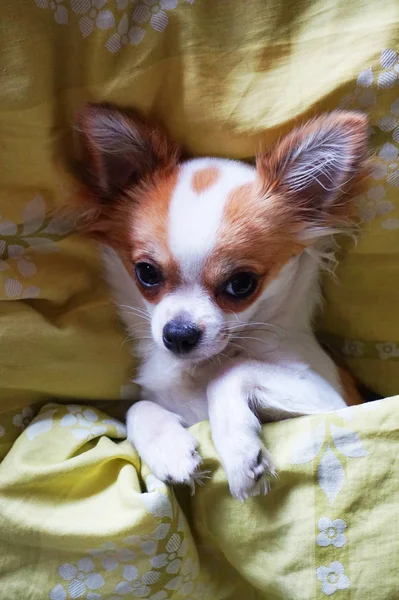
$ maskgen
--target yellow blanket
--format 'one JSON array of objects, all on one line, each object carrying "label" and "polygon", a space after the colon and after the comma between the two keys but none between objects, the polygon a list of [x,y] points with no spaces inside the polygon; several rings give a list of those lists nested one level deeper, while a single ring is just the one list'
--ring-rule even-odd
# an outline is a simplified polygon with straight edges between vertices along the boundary
[{"label": "yellow blanket", "polygon": [[[215,600],[320,598],[337,593],[337,598],[396,598],[394,567],[398,560],[396,502],[397,479],[393,449],[398,429],[394,399],[382,402],[373,414],[360,407],[348,413],[353,422],[334,416],[296,421],[264,427],[264,433],[281,466],[281,478],[269,497],[238,505],[230,498],[204,423],[194,428],[214,475],[192,502],[183,494],[178,497],[192,530],[172,494],[148,473],[124,438],[123,426],[90,406],[95,401],[135,397],[135,387],[128,383],[135,367],[103,281],[97,248],[71,232],[71,224],[51,212],[77,192],[68,171],[68,160],[74,153],[71,129],[77,111],[85,101],[108,101],[132,106],[157,115],[177,140],[194,153],[249,158],[305,117],[338,107],[364,110],[370,114],[372,148],[377,158],[369,190],[357,200],[365,232],[355,248],[350,242],[337,274],[340,283],[326,280],[326,308],[319,326],[326,341],[347,357],[348,364],[363,382],[385,396],[399,390],[398,250],[399,210],[399,5],[397,0],[304,0],[3,0],[0,11],[0,458],[0,600],[86,598],[92,600],[141,597],[162,600],[182,597]],[[301,446],[297,436],[307,430],[313,438]],[[41,408],[39,420],[24,429]]]}]

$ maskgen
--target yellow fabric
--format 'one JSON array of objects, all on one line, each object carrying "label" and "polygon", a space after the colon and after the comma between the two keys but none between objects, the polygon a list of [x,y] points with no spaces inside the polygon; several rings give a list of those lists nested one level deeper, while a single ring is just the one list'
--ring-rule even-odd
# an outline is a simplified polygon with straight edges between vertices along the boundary
[{"label": "yellow fabric", "polygon": [[396,282],[399,213],[397,204],[398,168],[398,94],[399,4],[394,0],[354,0],[349,3],[326,1],[289,2],[253,0],[243,2],[203,0],[116,1],[94,0],[9,0],[2,3],[0,27],[1,52],[0,127],[1,134],[0,245],[0,294],[1,302],[0,394],[7,399],[7,407],[18,408],[44,397],[118,398],[120,385],[127,383],[132,366],[120,329],[118,333],[107,291],[101,280],[97,252],[90,244],[67,235],[69,229],[56,226],[47,231],[51,210],[67,201],[76,189],[68,174],[68,158],[73,154],[72,125],[77,111],[87,100],[103,100],[135,106],[157,114],[174,137],[193,152],[250,158],[261,144],[265,147],[300,119],[339,106],[368,110],[373,128],[372,147],[379,157],[380,169],[367,194],[359,200],[368,230],[355,249],[352,245],[338,272],[340,284],[327,280],[327,304],[322,326],[333,346],[349,356],[349,365],[364,382],[384,395],[396,393],[399,328],[396,317],[398,294]]},{"label": "yellow fabric", "polygon": [[[135,396],[129,378],[135,366],[103,281],[97,248],[72,234],[70,223],[51,212],[77,191],[67,166],[74,151],[71,127],[80,106],[87,101],[110,101],[155,113],[178,141],[194,153],[249,158],[305,117],[338,107],[362,109],[370,114],[372,148],[377,160],[369,190],[357,201],[366,232],[356,246],[343,240],[344,258],[337,272],[339,283],[326,279],[326,309],[319,325],[325,340],[347,357],[348,364],[364,383],[386,396],[398,392],[399,331],[397,269],[399,210],[397,192],[399,185],[399,3],[395,0],[295,0],[12,0],[3,0],[0,12],[0,458],[5,458],[0,466],[0,599],[29,598],[108,600],[128,595],[161,600],[183,596],[210,600],[252,598],[324,598],[328,577],[351,587],[333,591],[343,598],[397,598],[392,571],[398,555],[394,495],[397,485],[392,441],[397,433],[394,398],[370,415],[357,407],[355,431],[363,435],[369,455],[342,458],[330,436],[315,459],[296,469],[286,461],[297,432],[317,426],[312,419],[266,427],[264,432],[284,470],[270,498],[255,500],[242,507],[229,498],[204,425],[196,427],[204,453],[216,470],[213,480],[191,500],[178,496],[192,526],[191,534],[171,493],[151,479],[123,438],[123,431],[95,409],[44,407],[47,431],[34,424],[37,436],[22,430],[46,401],[89,403]],[[348,535],[338,531],[342,523],[331,527],[348,539],[341,554],[335,546],[317,546],[318,522],[322,518],[346,520]],[[343,476],[331,452],[343,467],[345,485],[331,505],[316,481],[324,454],[339,486]],[[155,499],[167,514],[155,516],[144,486]],[[346,573],[318,571],[336,561],[343,565]],[[336,439],[345,438],[360,452],[356,434],[341,432]],[[197,581],[197,551],[201,557],[201,578]]]},{"label": "yellow fabric", "polygon": [[61,600],[80,598],[91,600],[115,600],[122,597],[158,600],[261,600],[318,600],[336,593],[338,598],[389,600],[398,598],[399,523],[397,513],[399,413],[396,409],[398,397],[342,410],[325,416],[298,419],[264,426],[262,436],[277,461],[279,476],[268,495],[241,503],[231,498],[225,476],[212,443],[208,422],[191,428],[199,440],[205,468],[211,472],[211,479],[190,498],[188,489],[176,489],[180,505],[172,492],[150,474],[125,438],[124,426],[101,412],[83,405],[47,405],[16,440],[0,468],[0,599]]}]

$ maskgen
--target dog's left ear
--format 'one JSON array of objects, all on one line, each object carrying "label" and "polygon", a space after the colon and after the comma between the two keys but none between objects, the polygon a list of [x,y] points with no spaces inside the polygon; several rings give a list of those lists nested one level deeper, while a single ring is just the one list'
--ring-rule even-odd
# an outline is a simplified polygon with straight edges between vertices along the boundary
[{"label": "dog's left ear", "polygon": [[257,168],[261,182],[262,194],[265,198],[273,196],[296,222],[297,230],[301,230],[305,239],[308,230],[309,235],[323,234],[323,228],[336,226],[349,218],[352,209],[349,199],[358,193],[367,172],[367,151],[368,125],[366,115],[354,112],[336,111],[308,122],[303,126],[294,130],[280,141],[267,153],[258,155]]},{"label": "dog's left ear", "polygon": [[179,158],[179,150],[176,144],[169,140],[163,129],[156,124],[143,119],[130,111],[124,111],[109,105],[101,105],[89,104],[80,114],[77,129],[80,135],[82,150],[82,164],[85,182],[94,194],[95,199],[105,204],[111,204],[127,187],[136,185],[155,171],[164,170],[175,166]]}]

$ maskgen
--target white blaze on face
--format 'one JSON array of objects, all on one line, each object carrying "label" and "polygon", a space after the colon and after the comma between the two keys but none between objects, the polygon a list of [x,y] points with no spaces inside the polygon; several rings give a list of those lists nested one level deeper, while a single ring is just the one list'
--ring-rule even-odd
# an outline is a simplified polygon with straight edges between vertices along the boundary
[{"label": "white blaze on face", "polygon": [[152,317],[152,333],[155,341],[161,346],[163,328],[167,322],[183,314],[187,322],[201,328],[202,338],[198,348],[189,354],[194,359],[205,358],[221,351],[226,345],[226,337],[223,333],[223,327],[229,318],[220,309],[204,287],[202,281],[202,270],[203,264],[217,242],[218,231],[223,217],[224,210],[231,192],[242,185],[254,182],[256,177],[256,169],[234,161],[207,158],[190,161],[182,166],[169,209],[168,232],[168,243],[171,253],[178,264],[182,282],[179,287],[163,298],[155,308]]},{"label": "white blaze on face", "polygon": [[183,165],[169,208],[168,243],[173,256],[180,265],[182,277],[185,282],[199,282],[201,266],[217,241],[217,235],[223,216],[223,212],[231,192],[235,189],[245,184],[254,182],[256,178],[256,170],[250,166],[234,161],[207,158],[194,160]]}]

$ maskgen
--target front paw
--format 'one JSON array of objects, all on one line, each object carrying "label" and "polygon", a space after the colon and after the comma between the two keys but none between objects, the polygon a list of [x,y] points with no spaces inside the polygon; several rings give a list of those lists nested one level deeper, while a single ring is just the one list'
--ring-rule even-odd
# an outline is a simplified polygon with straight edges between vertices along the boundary
[{"label": "front paw", "polygon": [[159,479],[170,484],[189,484],[193,490],[195,482],[201,480],[203,473],[198,470],[202,460],[196,449],[197,442],[193,436],[185,429],[181,425],[177,425],[174,430],[162,435],[146,449],[144,459],[155,476]]},{"label": "front paw", "polygon": [[142,459],[158,479],[167,483],[178,484],[189,484],[193,490],[195,482],[199,481],[204,474],[197,469],[201,463],[201,458],[197,451],[197,441],[184,427],[181,419],[178,415],[167,410],[153,402],[143,400],[132,406],[127,413],[127,427],[128,437]]},{"label": "front paw", "polygon": [[263,446],[257,437],[243,444],[241,440],[237,441],[236,450],[229,458],[224,460],[224,465],[231,493],[238,500],[243,501],[252,496],[265,495],[269,489],[270,478],[274,478],[278,476],[270,453]]}]

